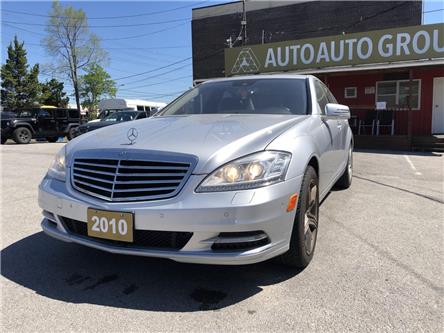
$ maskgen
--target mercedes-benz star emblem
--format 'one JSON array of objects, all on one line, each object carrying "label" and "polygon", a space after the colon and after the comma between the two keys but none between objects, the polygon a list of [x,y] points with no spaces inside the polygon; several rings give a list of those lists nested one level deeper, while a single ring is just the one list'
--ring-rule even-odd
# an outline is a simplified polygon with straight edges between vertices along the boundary
[{"label": "mercedes-benz star emblem", "polygon": [[127,137],[129,140],[131,145],[134,144],[136,139],[137,139],[138,135],[138,131],[134,128],[130,128],[127,133]]}]

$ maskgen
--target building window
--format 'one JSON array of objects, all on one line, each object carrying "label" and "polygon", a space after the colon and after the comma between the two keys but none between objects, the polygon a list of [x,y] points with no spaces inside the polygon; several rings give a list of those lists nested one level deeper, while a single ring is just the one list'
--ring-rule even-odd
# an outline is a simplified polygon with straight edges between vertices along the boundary
[{"label": "building window", "polygon": [[415,110],[418,110],[420,105],[420,94],[421,80],[415,80],[398,80],[396,81],[381,81],[376,83],[376,102],[386,102],[388,108],[395,108],[408,109],[410,105],[410,107]]},{"label": "building window", "polygon": [[347,98],[357,98],[357,88],[355,87],[346,87],[344,90],[344,97]]}]

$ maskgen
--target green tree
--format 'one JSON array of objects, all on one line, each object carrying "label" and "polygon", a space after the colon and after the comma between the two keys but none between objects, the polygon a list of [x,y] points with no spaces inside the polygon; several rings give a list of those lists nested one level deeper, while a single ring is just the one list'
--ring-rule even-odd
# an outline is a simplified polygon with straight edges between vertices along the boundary
[{"label": "green tree", "polygon": [[57,1],[53,1],[50,17],[46,27],[46,31],[48,35],[43,41],[48,53],[56,57],[58,62],[54,69],[59,73],[65,73],[72,82],[77,107],[80,109],[79,72],[92,63],[99,63],[106,59],[106,53],[101,49],[99,38],[94,34],[89,31],[87,19],[85,12],[81,9],[78,10],[71,6],[63,6]]},{"label": "green tree", "polygon": [[117,90],[115,82],[111,78],[109,74],[98,64],[91,64],[85,69],[87,74],[81,76],[80,85],[80,95],[82,99],[82,106],[92,112],[96,112],[100,99],[106,97],[115,97]]},{"label": "green tree", "polygon": [[59,81],[55,79],[52,79],[42,84],[41,85],[41,90],[40,103],[44,105],[50,105],[58,107],[68,107],[69,98],[64,90],[64,83]]},{"label": "green tree", "polygon": [[14,110],[20,108],[32,106],[38,102],[38,97],[40,92],[40,88],[38,80],[39,68],[38,64],[35,65],[28,71],[27,53],[24,47],[24,43],[18,41],[16,35],[10,44],[7,51],[8,55],[6,62],[1,68],[1,97],[2,105],[6,108]]}]

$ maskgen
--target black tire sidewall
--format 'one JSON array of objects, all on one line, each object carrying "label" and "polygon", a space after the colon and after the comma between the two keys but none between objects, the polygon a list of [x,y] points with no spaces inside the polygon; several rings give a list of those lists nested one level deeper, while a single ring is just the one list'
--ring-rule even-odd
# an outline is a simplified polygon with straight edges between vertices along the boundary
[{"label": "black tire sidewall", "polygon": [[319,183],[317,174],[313,167],[308,166],[304,174],[298,201],[297,209],[292,230],[292,233],[290,241],[290,248],[281,258],[284,264],[301,268],[305,268],[309,264],[313,257],[316,248],[317,232],[314,241],[314,245],[310,254],[307,254],[305,247],[304,222],[305,214],[307,206],[307,201],[309,186],[313,180],[318,188],[316,201],[317,205],[318,215],[319,218]]},{"label": "black tire sidewall", "polygon": [[[32,138],[32,133],[28,128],[24,127],[20,127],[16,129],[15,129],[13,134],[14,140],[16,143],[21,144],[29,144]],[[19,135],[19,133],[22,131],[26,131],[28,132],[29,140],[22,140]]]},{"label": "black tire sidewall", "polygon": [[71,127],[73,128],[70,128],[67,135],[67,138],[70,142],[70,140],[74,139],[75,135],[74,137],[74,132],[76,128],[75,127]]}]

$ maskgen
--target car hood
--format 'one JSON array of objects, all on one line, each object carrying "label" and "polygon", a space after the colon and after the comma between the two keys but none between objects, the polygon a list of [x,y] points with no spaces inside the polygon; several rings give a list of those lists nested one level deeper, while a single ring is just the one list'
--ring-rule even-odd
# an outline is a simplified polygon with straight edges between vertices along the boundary
[{"label": "car hood", "polygon": [[80,126],[81,128],[90,129],[95,129],[112,125],[118,124],[119,122],[100,121],[99,121],[91,123],[89,122]]},{"label": "car hood", "polygon": [[[205,115],[170,116],[151,118],[134,122],[125,122],[82,135],[68,144],[68,155],[78,150],[95,149],[137,149],[190,154],[198,157],[199,161],[194,171],[195,174],[211,172],[217,167],[234,159],[259,151],[264,150],[271,141],[294,125],[305,120],[309,116],[297,115],[223,115],[207,114]],[[139,135],[132,146],[127,135],[130,128],[135,128]]]}]

